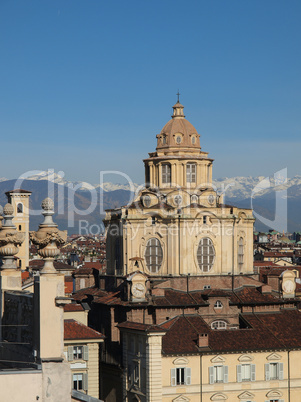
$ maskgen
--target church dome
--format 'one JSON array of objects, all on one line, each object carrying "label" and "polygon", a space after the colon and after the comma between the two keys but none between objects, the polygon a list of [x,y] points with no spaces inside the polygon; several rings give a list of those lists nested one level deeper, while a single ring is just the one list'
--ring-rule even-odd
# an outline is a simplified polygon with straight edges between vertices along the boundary
[{"label": "church dome", "polygon": [[178,149],[179,148],[188,148],[200,150],[200,143],[199,138],[200,136],[194,126],[186,119],[183,111],[184,107],[181,103],[177,102],[173,107],[173,112],[172,119],[167,122],[157,137],[157,150],[161,149],[166,150],[172,148]]}]

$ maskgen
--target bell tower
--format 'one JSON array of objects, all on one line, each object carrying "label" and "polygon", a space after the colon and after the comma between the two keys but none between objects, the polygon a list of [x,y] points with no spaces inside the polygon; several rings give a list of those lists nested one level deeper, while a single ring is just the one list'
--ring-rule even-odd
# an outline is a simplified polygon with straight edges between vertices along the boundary
[{"label": "bell tower", "polygon": [[5,193],[8,199],[8,203],[13,206],[13,216],[14,214],[13,222],[18,232],[25,232],[25,240],[19,248],[19,250],[16,256],[19,258],[18,267],[24,270],[28,267],[29,263],[29,199],[31,192],[26,190],[17,189]]}]

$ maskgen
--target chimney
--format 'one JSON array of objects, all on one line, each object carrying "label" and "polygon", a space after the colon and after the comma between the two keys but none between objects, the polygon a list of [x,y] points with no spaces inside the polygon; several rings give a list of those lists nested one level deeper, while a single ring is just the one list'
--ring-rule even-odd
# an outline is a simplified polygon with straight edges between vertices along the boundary
[{"label": "chimney", "polygon": [[209,346],[209,337],[208,333],[202,333],[204,334],[199,334],[198,337],[198,347],[200,348],[204,348]]}]

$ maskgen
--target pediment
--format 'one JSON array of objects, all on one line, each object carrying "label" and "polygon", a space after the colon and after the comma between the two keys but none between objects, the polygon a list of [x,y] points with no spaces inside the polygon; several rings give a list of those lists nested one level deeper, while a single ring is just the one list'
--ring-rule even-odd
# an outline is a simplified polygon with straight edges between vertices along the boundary
[{"label": "pediment", "polygon": [[244,392],[237,397],[241,400],[246,399],[252,399],[254,398],[254,394],[253,394],[250,392],[246,391]]},{"label": "pediment", "polygon": [[212,364],[213,363],[224,363],[226,360],[223,356],[219,355],[216,356],[211,359]]},{"label": "pediment", "polygon": [[172,400],[174,402],[188,402],[191,400],[186,397],[182,395],[180,395],[180,396]]},{"label": "pediment", "polygon": [[242,355],[237,359],[241,362],[251,362],[254,358],[252,356],[248,355],[244,354],[246,355]]},{"label": "pediment", "polygon": [[266,397],[270,398],[275,397],[281,397],[283,395],[281,391],[277,390],[271,390],[273,391],[269,391],[266,395]]},{"label": "pediment", "polygon": [[212,395],[210,399],[210,400],[215,401],[220,401],[227,400],[228,398],[227,396],[222,393],[217,393],[213,395]]},{"label": "pediment", "polygon": [[179,357],[181,358],[176,358],[173,362],[174,365],[180,366],[184,366],[188,364],[189,362],[189,360],[183,357]]},{"label": "pediment", "polygon": [[282,355],[281,357],[280,355],[276,353],[273,353],[269,355],[269,357],[268,355],[266,359],[269,361],[272,360],[280,360],[282,359]]}]

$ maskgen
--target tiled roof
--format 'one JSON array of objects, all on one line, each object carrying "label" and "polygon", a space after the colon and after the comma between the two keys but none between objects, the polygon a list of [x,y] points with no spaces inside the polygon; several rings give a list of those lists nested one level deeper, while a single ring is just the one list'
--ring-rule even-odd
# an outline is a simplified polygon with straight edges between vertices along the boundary
[{"label": "tiled roof", "polygon": [[240,290],[236,291],[235,290],[235,294],[239,300],[239,304],[251,305],[254,304],[282,304],[282,301],[278,298],[270,293],[261,293],[259,288],[250,287],[246,287]]},{"label": "tiled roof", "polygon": [[162,341],[162,347],[163,353],[170,354],[181,354],[198,353],[197,341],[199,334],[207,333],[208,337],[209,347],[213,353],[231,352],[253,350],[278,350],[288,348],[301,348],[301,313],[296,310],[286,310],[279,313],[261,314],[246,314],[241,317],[248,323],[250,328],[225,330],[212,330],[201,317],[197,315],[191,316],[180,316],[173,320],[169,328],[166,322],[160,326],[168,330]]},{"label": "tiled roof", "polygon": [[80,311],[84,311],[84,309],[81,304],[73,303],[69,304],[64,305],[64,312],[69,312]]},{"label": "tiled roof", "polygon": [[141,323],[126,321],[128,322],[126,322],[119,324],[118,323],[118,328],[122,329],[135,330],[146,332],[165,332],[165,329],[160,326],[156,325],[143,324]]},{"label": "tiled roof", "polygon": [[102,339],[105,337],[100,332],[96,331],[89,327],[75,320],[71,319],[66,319],[68,320],[64,320],[64,340],[70,340],[91,339]]},{"label": "tiled roof", "polygon": [[95,287],[91,287],[87,288],[81,289],[74,293],[74,295],[72,296],[74,300],[79,301],[83,301],[81,300],[87,299],[87,296],[99,297],[102,296],[107,295],[107,292],[99,289]]}]

